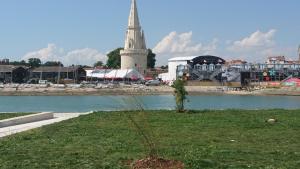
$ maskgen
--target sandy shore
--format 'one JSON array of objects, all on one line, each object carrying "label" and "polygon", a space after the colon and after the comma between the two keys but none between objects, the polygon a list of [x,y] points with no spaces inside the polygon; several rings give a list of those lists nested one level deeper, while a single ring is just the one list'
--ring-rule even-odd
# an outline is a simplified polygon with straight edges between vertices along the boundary
[{"label": "sandy shore", "polygon": [[[93,88],[54,88],[50,87],[46,88],[0,88],[0,96],[71,96],[75,95],[76,96],[93,95],[97,96],[108,95],[172,95],[174,89],[168,86],[154,86],[152,87],[141,86],[137,87],[125,87],[97,89]],[[199,86],[187,86],[186,88],[190,95],[283,95],[296,96],[300,96],[300,88],[273,89],[262,89],[249,92],[250,91],[234,91],[226,88],[213,86],[209,87]]]}]

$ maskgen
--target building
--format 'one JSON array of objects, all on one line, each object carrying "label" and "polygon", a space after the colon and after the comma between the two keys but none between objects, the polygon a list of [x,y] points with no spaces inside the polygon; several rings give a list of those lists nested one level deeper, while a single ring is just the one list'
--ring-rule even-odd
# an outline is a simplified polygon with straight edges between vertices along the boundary
[{"label": "building", "polygon": [[172,58],[168,60],[168,73],[163,75],[162,79],[168,81],[173,81],[177,79],[177,68],[180,66],[185,66],[195,58],[195,56],[191,56],[189,57],[178,57]]},{"label": "building", "polygon": [[163,69],[160,67],[155,67],[157,68],[152,68],[147,70],[147,73],[145,77],[145,80],[149,80],[156,79],[160,74],[167,73],[168,71],[167,69]]},{"label": "building", "polygon": [[225,65],[226,61],[220,57],[208,55],[204,55],[206,56],[196,56],[182,57],[178,57],[172,58],[168,60],[168,73],[160,74],[159,78],[160,78],[164,81],[173,81],[177,79],[177,77],[185,76],[188,80],[195,81],[193,80],[200,81],[215,81],[221,78],[222,70],[223,65]]},{"label": "building", "polygon": [[29,68],[24,66],[5,65],[4,65],[0,65],[0,83],[24,83],[28,80]]},{"label": "building", "polygon": [[267,62],[265,63],[270,64],[285,64],[287,62],[285,56],[271,56],[273,57],[268,57]]},{"label": "building", "polygon": [[0,61],[0,65],[9,65],[9,59],[3,59],[1,60]]},{"label": "building", "polygon": [[143,75],[147,74],[146,73],[147,67],[147,59],[148,51],[146,47],[146,45],[144,33],[141,28],[138,15],[136,0],[132,0],[131,8],[129,18],[128,24],[128,28],[126,34],[125,45],[124,50],[120,51],[121,59],[121,69],[123,70],[130,69],[134,69],[141,73]]},{"label": "building", "polygon": [[226,65],[229,66],[236,65],[240,65],[247,64],[247,61],[242,60],[238,59],[237,60],[233,60],[226,62]]},{"label": "building", "polygon": [[39,81],[37,80],[46,80],[50,82],[57,83],[78,83],[86,79],[86,72],[82,67],[76,66],[67,67],[53,66],[41,66],[39,67],[34,69],[30,71],[30,76],[29,78],[36,83]]}]

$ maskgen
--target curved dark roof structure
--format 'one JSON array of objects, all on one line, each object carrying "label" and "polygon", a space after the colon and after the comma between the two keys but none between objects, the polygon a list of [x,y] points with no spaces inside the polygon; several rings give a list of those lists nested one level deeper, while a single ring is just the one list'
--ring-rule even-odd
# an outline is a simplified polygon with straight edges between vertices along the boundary
[{"label": "curved dark roof structure", "polygon": [[193,66],[198,64],[202,65],[205,64],[209,65],[210,64],[225,64],[226,61],[223,59],[219,57],[215,56],[207,55],[203,55],[205,56],[199,56],[195,58],[191,61],[191,65]]}]

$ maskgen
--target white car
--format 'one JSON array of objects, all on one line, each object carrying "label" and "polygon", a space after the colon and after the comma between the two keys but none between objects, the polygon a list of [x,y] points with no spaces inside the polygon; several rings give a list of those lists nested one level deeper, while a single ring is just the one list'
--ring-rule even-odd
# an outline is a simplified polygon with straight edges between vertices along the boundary
[{"label": "white car", "polygon": [[157,86],[161,84],[162,83],[158,80],[150,80],[146,82],[145,85],[148,86]]}]

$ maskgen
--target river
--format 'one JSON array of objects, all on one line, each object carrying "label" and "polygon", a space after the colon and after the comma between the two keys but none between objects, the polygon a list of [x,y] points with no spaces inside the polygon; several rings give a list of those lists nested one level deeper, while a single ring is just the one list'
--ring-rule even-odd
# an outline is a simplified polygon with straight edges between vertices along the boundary
[{"label": "river", "polygon": [[[175,104],[174,97],[170,95],[164,95],[162,96],[134,96],[136,97],[128,96],[0,96],[0,112],[77,112],[100,111],[127,110],[137,109],[141,106],[145,109],[157,110],[162,109],[170,110],[175,108]],[[300,109],[300,97],[284,96],[239,96],[223,95],[221,96],[189,96],[186,104],[186,108],[195,110],[212,109],[273,109],[277,108],[290,109]]]}]

